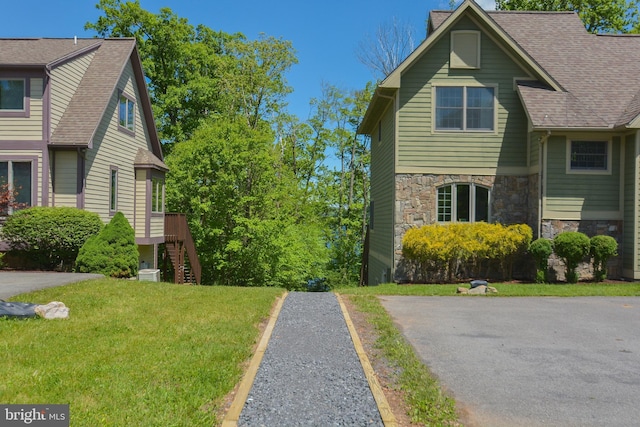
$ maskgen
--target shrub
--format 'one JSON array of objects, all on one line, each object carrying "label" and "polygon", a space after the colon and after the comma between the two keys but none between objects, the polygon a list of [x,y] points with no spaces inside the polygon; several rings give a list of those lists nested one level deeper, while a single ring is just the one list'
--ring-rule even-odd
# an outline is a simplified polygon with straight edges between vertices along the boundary
[{"label": "shrub", "polygon": [[135,235],[134,231],[123,214],[119,211],[99,234],[87,240],[80,250],[76,262],[76,270],[85,273],[99,273],[113,277],[131,277],[137,275],[139,254],[135,242]]},{"label": "shrub", "polygon": [[80,248],[90,237],[97,234],[102,228],[103,224],[98,215],[94,213],[71,207],[31,207],[14,213],[8,217],[2,229],[1,235],[9,244],[14,254],[21,259],[30,261],[30,268],[71,270]]},{"label": "shrub", "polygon": [[589,254],[590,248],[590,239],[584,233],[578,232],[564,232],[554,237],[554,248],[556,255],[562,259],[566,267],[566,272],[565,276],[568,283],[577,283],[578,279],[578,275],[575,270],[580,262]]},{"label": "shrub", "polygon": [[421,280],[451,281],[472,275],[478,277],[487,276],[491,265],[497,266],[503,277],[510,277],[513,262],[516,256],[527,248],[532,237],[531,228],[523,224],[513,225],[506,227],[500,224],[480,223],[455,223],[447,225],[434,224],[408,230],[404,235],[402,251],[404,258],[416,267]]},{"label": "shrub", "polygon": [[605,279],[607,275],[607,263],[610,257],[617,256],[617,249],[618,245],[616,241],[613,237],[604,235],[596,235],[591,238],[590,243],[590,254],[593,258],[594,277],[596,281],[601,281]]},{"label": "shrub", "polygon": [[553,252],[553,243],[551,240],[544,238],[539,238],[532,242],[529,248],[529,252],[534,258],[536,265],[536,283],[544,283],[548,282],[548,260]]}]

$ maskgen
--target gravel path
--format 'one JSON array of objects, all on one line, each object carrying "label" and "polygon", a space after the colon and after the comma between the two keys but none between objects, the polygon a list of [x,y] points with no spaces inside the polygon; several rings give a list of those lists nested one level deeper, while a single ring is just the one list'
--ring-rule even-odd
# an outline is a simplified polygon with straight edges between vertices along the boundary
[{"label": "gravel path", "polygon": [[333,293],[308,293],[292,292],[285,300],[249,395],[238,421],[238,426],[382,426],[383,422],[356,353],[337,299]]}]

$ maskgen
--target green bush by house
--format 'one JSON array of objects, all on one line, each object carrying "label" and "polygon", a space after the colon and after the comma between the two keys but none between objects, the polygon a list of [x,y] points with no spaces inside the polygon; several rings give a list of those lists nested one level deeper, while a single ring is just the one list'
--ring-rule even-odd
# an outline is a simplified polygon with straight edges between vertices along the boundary
[{"label": "green bush by house", "polygon": [[512,277],[512,267],[516,257],[527,249],[532,238],[532,231],[529,226],[522,224],[508,225],[479,223],[454,223],[445,225],[437,224],[426,225],[422,227],[409,229],[403,237],[403,255],[415,270],[416,278],[423,281],[453,281],[473,277],[499,276],[504,280]]},{"label": "green bush by house", "polygon": [[17,211],[8,217],[1,231],[2,238],[8,242],[12,250],[7,262],[18,261],[22,267],[51,270],[58,269],[68,271],[73,268],[73,263],[82,245],[92,236],[96,235],[102,229],[103,224],[98,215],[94,213],[71,207],[33,207]]},{"label": "green bush by house", "polygon": [[613,256],[617,256],[617,251],[618,245],[616,241],[613,237],[604,235],[595,235],[590,240],[590,255],[592,256],[593,260],[594,277],[596,281],[601,281],[605,279],[607,275],[607,261]]},{"label": "green bush by house", "polygon": [[529,248],[529,252],[535,260],[536,268],[536,283],[544,283],[548,282],[548,260],[553,252],[553,242],[549,239],[543,238],[539,238],[532,242]]},{"label": "green bush by house", "polygon": [[566,267],[566,272],[565,276],[568,283],[578,283],[578,273],[575,271],[578,266],[589,254],[591,245],[589,237],[581,232],[570,231],[561,233],[554,238],[554,250],[557,256],[562,259]]},{"label": "green bush by house", "polygon": [[139,256],[137,246],[135,242],[135,232],[123,214],[119,211],[99,234],[87,240],[80,250],[76,262],[76,270],[85,273],[100,273],[107,276],[124,278],[135,276],[138,271],[138,260]]}]

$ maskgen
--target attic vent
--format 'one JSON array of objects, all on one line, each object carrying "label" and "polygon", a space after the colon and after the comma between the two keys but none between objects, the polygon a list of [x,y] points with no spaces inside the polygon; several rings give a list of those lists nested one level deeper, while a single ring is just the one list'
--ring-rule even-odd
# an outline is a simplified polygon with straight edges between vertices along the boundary
[{"label": "attic vent", "polygon": [[481,33],[478,31],[451,31],[451,38],[450,68],[465,69],[480,69],[480,49]]}]

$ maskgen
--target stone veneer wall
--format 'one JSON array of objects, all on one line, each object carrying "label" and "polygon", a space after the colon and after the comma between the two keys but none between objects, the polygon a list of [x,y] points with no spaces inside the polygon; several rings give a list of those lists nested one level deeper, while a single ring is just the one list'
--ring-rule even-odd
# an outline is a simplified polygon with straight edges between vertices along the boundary
[{"label": "stone veneer wall", "polygon": [[410,273],[402,261],[402,238],[407,230],[412,227],[418,227],[436,222],[437,214],[437,188],[443,185],[457,183],[475,183],[491,189],[490,217],[492,222],[498,222],[506,225],[520,223],[529,224],[533,228],[537,221],[537,201],[535,214],[531,215],[531,202],[529,198],[529,192],[532,187],[530,181],[534,179],[537,190],[537,176],[489,176],[455,175],[411,174],[397,174],[395,178],[395,191],[396,195],[395,208],[394,252],[395,272],[394,280],[401,282],[411,280]]},{"label": "stone veneer wall", "polygon": [[[608,235],[616,239],[618,243],[618,256],[610,259],[607,267],[608,273],[608,277],[617,279],[622,277],[623,265],[622,266],[623,257],[622,255],[623,221],[619,220],[583,220],[579,221],[559,220],[550,220],[546,219],[542,221],[542,237],[552,239],[559,234],[566,231],[578,231],[583,233],[590,237],[597,235]],[[549,260],[549,267],[551,271],[552,280],[565,281],[565,267],[563,262],[553,254]],[[576,270],[580,279],[591,279],[593,276],[593,269],[590,260],[585,260]]]}]

